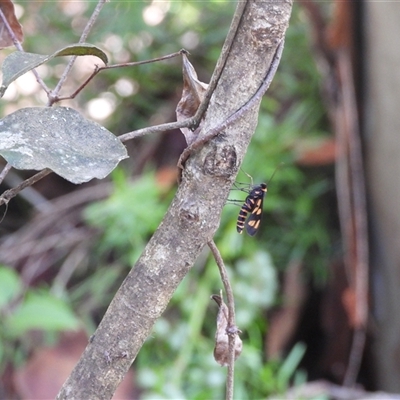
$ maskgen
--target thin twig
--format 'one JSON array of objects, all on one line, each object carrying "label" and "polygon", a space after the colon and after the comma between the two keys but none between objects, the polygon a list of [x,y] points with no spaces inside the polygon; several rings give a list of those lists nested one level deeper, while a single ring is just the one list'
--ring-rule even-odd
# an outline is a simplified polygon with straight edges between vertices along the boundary
[{"label": "thin twig", "polygon": [[[56,100],[61,89],[61,88],[65,81],[76,60],[77,56],[73,56],[70,60],[65,69],[57,85],[53,91],[49,95],[48,106],[51,106]],[[93,12],[85,27],[83,32],[80,38],[79,43],[84,43],[86,40],[90,32],[100,13],[100,12],[107,0],[99,0],[98,3]]]},{"label": "thin twig", "polygon": [[234,296],[225,265],[218,249],[214,241],[212,239],[208,244],[208,245],[213,255],[219,269],[221,277],[225,290],[227,298],[228,316],[228,324],[227,331],[229,342],[229,349],[228,370],[226,386],[226,400],[230,400],[233,399],[234,375],[235,351],[235,345],[236,335],[239,333],[235,323],[235,315]]},{"label": "thin twig", "polygon": [[223,260],[217,247],[214,241],[212,239],[208,244],[217,264],[220,271],[222,281],[224,285],[227,297],[227,304],[229,311],[229,317],[228,321],[229,325],[235,325],[235,318],[234,299],[233,292],[230,283],[228,275]]},{"label": "thin twig", "polygon": [[348,148],[348,164],[351,183],[351,200],[350,205],[352,209],[353,233],[355,244],[352,266],[351,283],[354,289],[356,302],[354,322],[353,342],[344,381],[344,386],[354,386],[360,369],[363,354],[366,335],[365,331],[368,317],[368,282],[369,264],[368,231],[365,182],[362,153],[355,92],[350,61],[350,54],[344,50],[338,53],[337,66],[342,83],[341,88],[342,93],[341,100],[342,115],[346,127],[345,131]]},{"label": "thin twig", "polygon": [[209,141],[218,135],[222,131],[228,128],[249,111],[262,97],[268,89],[277,70],[281,57],[284,45],[284,41],[283,38],[276,50],[270,67],[261,85],[254,95],[240,108],[230,115],[227,119],[211,129],[200,138],[185,149],[182,153],[177,166],[182,169],[185,162],[192,152],[200,148]]},{"label": "thin twig", "polygon": [[63,262],[56,275],[51,286],[50,292],[55,295],[60,295],[60,293],[64,293],[64,290],[66,290],[67,284],[75,271],[77,269],[82,266],[86,257],[88,253],[88,247],[86,242],[80,242],[77,246],[71,249],[68,249],[68,256]]},{"label": "thin twig", "polygon": [[173,53],[164,56],[142,61],[116,64],[104,66],[98,66],[96,65],[94,70],[91,74],[81,86],[74,92],[71,95],[63,97],[58,97],[54,102],[63,100],[67,100],[74,99],[87,85],[98,73],[104,70],[112,69],[117,68],[121,68],[135,66],[166,60],[181,55],[182,53],[186,53],[186,50],[182,49],[180,51]]},{"label": "thin twig", "polygon": [[52,172],[50,169],[46,168],[41,171],[28,179],[27,179],[21,183],[21,184],[14,188],[8,190],[3,193],[0,197],[0,205],[4,204],[8,204],[11,198],[15,197],[17,194],[25,188],[32,185],[38,181]]},{"label": "thin twig", "polygon": [[166,123],[158,125],[152,126],[129,132],[118,137],[122,141],[120,142],[125,142],[132,139],[144,136],[148,134],[160,132],[170,131],[176,129],[178,129],[191,126],[193,118],[188,118],[188,119],[181,121]]},{"label": "thin twig", "polygon": [[11,169],[12,168],[11,164],[7,163],[4,167],[1,173],[0,174],[0,184],[2,183],[5,177]]},{"label": "thin twig", "polygon": [[1,8],[0,9],[0,18],[1,18],[3,22],[5,27],[6,27],[7,31],[11,38],[15,46],[19,51],[23,51],[21,44],[15,35],[14,32],[9,24],[7,19]]},{"label": "thin twig", "polygon": [[[52,203],[36,189],[32,187],[26,187],[20,194],[21,198],[25,200],[38,211],[43,212],[47,211],[48,209],[52,207]],[[7,175],[4,182],[10,187],[14,187],[20,185],[24,180],[15,171],[11,170]]]},{"label": "thin twig", "polygon": [[239,1],[227,36],[221,51],[221,54],[218,60],[216,65],[212,76],[207,89],[204,95],[203,100],[199,106],[193,118],[193,124],[192,128],[193,130],[198,127],[202,118],[208,107],[209,102],[219,80],[229,55],[230,51],[238,30],[238,28],[248,1],[248,0],[243,1]]},{"label": "thin twig", "polygon": [[70,95],[62,97],[56,97],[53,93],[53,104],[60,101],[65,100],[70,100],[75,98],[88,84],[100,71],[100,67],[96,65],[94,70],[91,74],[79,88],[74,92]]},{"label": "thin twig", "polygon": [[[4,14],[0,7],[0,17],[2,20],[9,34],[12,39],[15,46],[20,52],[24,52],[24,50],[21,44],[15,35]],[[50,92],[50,90],[41,78],[35,69],[31,70],[35,76],[37,81],[45,91],[48,95]]]},{"label": "thin twig", "polygon": [[353,331],[352,341],[349,356],[348,363],[343,381],[343,387],[356,387],[357,378],[359,373],[362,360],[365,348],[366,336],[366,329],[363,325]]}]

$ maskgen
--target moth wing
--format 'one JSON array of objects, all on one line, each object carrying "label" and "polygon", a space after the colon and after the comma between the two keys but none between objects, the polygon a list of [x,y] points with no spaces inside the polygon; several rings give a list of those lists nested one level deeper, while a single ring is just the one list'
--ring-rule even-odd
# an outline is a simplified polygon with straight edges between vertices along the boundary
[{"label": "moth wing", "polygon": [[245,224],[245,225],[247,232],[250,236],[254,236],[257,232],[259,228],[261,222],[263,210],[263,204],[264,196],[263,196],[255,200],[255,205],[248,218]]}]

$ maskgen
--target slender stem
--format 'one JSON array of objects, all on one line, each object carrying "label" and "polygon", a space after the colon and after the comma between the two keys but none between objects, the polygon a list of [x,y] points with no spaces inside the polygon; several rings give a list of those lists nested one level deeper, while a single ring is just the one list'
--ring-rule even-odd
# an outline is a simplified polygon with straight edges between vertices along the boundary
[{"label": "slender stem", "polygon": [[52,172],[50,169],[46,168],[41,171],[30,178],[25,180],[19,185],[14,188],[8,190],[3,193],[0,197],[0,205],[4,204],[8,204],[9,200],[14,197],[21,191],[27,187],[32,185],[44,177]]},{"label": "slender stem", "polygon": [[349,247],[348,254],[348,263],[352,273],[350,283],[355,295],[355,307],[353,341],[344,381],[344,386],[354,386],[359,372],[365,346],[366,334],[365,330],[368,318],[368,287],[369,265],[368,230],[365,181],[360,131],[358,119],[357,105],[350,58],[350,52],[343,50],[337,54],[337,66],[342,85],[340,86],[341,92],[341,112],[346,127],[345,131],[348,150],[347,156],[348,166],[347,173],[351,182],[350,191],[351,197],[348,206],[352,215],[352,226],[351,237],[346,238],[348,243],[355,242],[355,246]]},{"label": "slender stem", "polygon": [[212,239],[208,244],[208,245],[214,257],[218,267],[219,268],[222,281],[223,282],[227,297],[227,304],[229,312],[228,324],[232,326],[235,325],[235,318],[234,299],[233,292],[230,283],[228,275],[224,262],[220,253],[214,241]]},{"label": "slender stem", "polygon": [[[97,19],[100,12],[107,0],[99,0],[89,20],[86,25],[82,34],[80,38],[79,43],[84,43],[86,40],[93,26]],[[73,56],[70,60],[65,69],[56,87],[50,94],[48,104],[49,106],[53,104],[57,98],[62,86],[66,79],[76,60],[77,56]]]},{"label": "slender stem", "polygon": [[[21,44],[16,37],[6,18],[0,7],[0,17],[2,20],[9,34],[13,41],[15,46],[19,51],[24,52],[24,50]],[[50,90],[44,82],[40,77],[35,69],[31,70],[35,76],[37,81],[45,91],[48,95],[50,92]]]},{"label": "slender stem", "polygon": [[8,21],[1,8],[0,9],[0,18],[1,18],[3,22],[5,27],[6,27],[7,31],[11,38],[15,46],[19,51],[23,51],[22,45],[21,44],[15,35],[14,32],[8,22]]},{"label": "slender stem", "polygon": [[178,52],[173,53],[168,55],[147,60],[117,64],[110,65],[106,66],[96,66],[92,73],[80,87],[74,92],[71,95],[63,97],[59,97],[56,99],[54,99],[54,102],[64,100],[72,99],[76,97],[87,85],[100,71],[117,68],[136,66],[145,64],[155,62],[166,60],[180,55],[186,51],[182,49]]},{"label": "slender stem", "polygon": [[63,100],[67,100],[74,99],[88,84],[100,71],[100,67],[96,66],[93,72],[92,73],[81,86],[79,86],[77,90],[70,95],[69,96],[59,97],[55,97],[54,93],[53,95],[53,103],[59,102],[59,101]]},{"label": "slender stem", "polygon": [[132,139],[144,136],[148,134],[160,132],[170,131],[176,129],[178,129],[191,126],[193,122],[193,118],[188,118],[188,119],[181,121],[166,123],[158,125],[152,126],[129,132],[118,137],[122,141],[120,142],[125,142]]},{"label": "slender stem", "polygon": [[210,82],[206,91],[202,102],[198,108],[193,118],[194,122],[194,126],[192,128],[197,128],[200,123],[203,116],[208,107],[211,97],[214,92],[221,75],[224,68],[230,52],[232,45],[237,33],[240,22],[247,4],[248,0],[243,1],[239,1],[227,36],[222,49],[221,54],[218,60],[212,76]]},{"label": "slender stem", "polygon": [[96,21],[102,9],[106,2],[110,1],[108,0],[99,0],[97,5],[92,14],[83,31],[80,38],[79,43],[84,43],[86,40]]},{"label": "slender stem", "polygon": [[172,53],[167,55],[151,59],[141,61],[124,63],[111,65],[98,68],[100,69],[98,70],[104,70],[108,69],[119,68],[135,66],[151,63],[155,62],[162,61],[176,57],[188,52],[187,51],[183,49],[182,49],[177,52]]},{"label": "slender stem", "polygon": [[7,163],[4,167],[2,172],[0,174],[0,184],[2,183],[4,179],[7,174],[11,169],[12,168],[11,164]]},{"label": "slender stem", "polygon": [[233,400],[234,376],[235,350],[235,342],[238,331],[235,322],[235,315],[234,296],[225,265],[218,249],[214,241],[212,239],[208,244],[208,245],[213,255],[219,269],[221,277],[225,290],[227,298],[228,316],[228,324],[227,331],[229,342],[229,349],[228,370],[226,386],[226,400]]},{"label": "slender stem", "polygon": [[363,355],[365,349],[366,335],[365,327],[361,326],[353,331],[352,343],[351,345],[349,359],[345,375],[343,381],[343,387],[354,387],[358,376]]}]

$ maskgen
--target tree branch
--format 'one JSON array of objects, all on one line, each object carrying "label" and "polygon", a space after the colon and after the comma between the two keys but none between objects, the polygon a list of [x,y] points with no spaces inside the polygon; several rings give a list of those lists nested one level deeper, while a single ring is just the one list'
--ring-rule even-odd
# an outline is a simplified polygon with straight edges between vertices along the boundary
[{"label": "tree branch", "polygon": [[[157,319],[162,314],[178,285],[191,268],[204,246],[211,241],[219,224],[221,212],[257,124],[257,113],[259,104],[255,102],[251,109],[224,131],[224,135],[211,140],[186,162],[181,182],[174,199],[162,222],[144,250],[136,264],[119,289],[81,358],[58,395],[57,399],[109,399],[133,362]],[[292,6],[291,2],[251,1],[247,3],[222,73],[210,102],[204,122],[204,132],[221,123],[248,101],[261,85],[286,31]]]}]

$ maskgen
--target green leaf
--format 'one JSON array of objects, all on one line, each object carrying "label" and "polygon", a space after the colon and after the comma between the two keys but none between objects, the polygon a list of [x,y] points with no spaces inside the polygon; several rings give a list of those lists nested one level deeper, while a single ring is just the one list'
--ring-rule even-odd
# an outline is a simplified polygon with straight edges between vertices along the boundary
[{"label": "green leaf", "polygon": [[284,361],[279,370],[277,374],[277,382],[283,392],[288,388],[290,379],[294,374],[300,363],[306,351],[306,347],[303,343],[299,342],[293,347],[289,354]]},{"label": "green leaf", "polygon": [[20,336],[30,330],[35,329],[55,331],[74,330],[79,327],[79,322],[67,304],[60,299],[55,297],[48,293],[44,292],[30,292],[20,306],[14,313],[6,319],[5,324],[6,333],[11,336],[16,337]]},{"label": "green leaf", "polygon": [[161,202],[160,197],[161,191],[159,186],[155,183],[153,174],[146,174],[133,182],[123,179],[119,173],[119,168],[112,174],[115,179],[115,189],[112,195],[106,200],[91,204],[84,212],[85,219],[92,225],[104,231],[101,244],[97,250],[107,252],[112,251],[120,252],[127,261],[126,262],[132,263],[138,258],[146,241],[148,236],[154,233],[166,211],[167,206],[166,202]]},{"label": "green leaf", "polygon": [[22,286],[18,275],[13,269],[6,267],[1,266],[0,269],[0,308],[4,307],[8,303],[16,297],[20,292]]},{"label": "green leaf", "polygon": [[106,54],[102,50],[96,46],[88,43],[77,43],[79,44],[74,44],[67,46],[64,48],[59,50],[49,57],[52,58],[59,56],[68,56],[72,55],[79,56],[93,55],[99,58],[106,64],[108,63],[108,59]]},{"label": "green leaf", "polygon": [[0,97],[2,97],[8,86],[15,80],[27,72],[43,64],[56,57],[65,56],[80,56],[91,55],[96,56],[102,60],[106,65],[108,61],[106,54],[99,48],[91,44],[85,43],[75,44],[67,46],[57,51],[51,55],[44,55],[17,51],[9,55],[4,61],[2,66],[3,80],[2,85],[0,88]]},{"label": "green leaf", "polygon": [[108,175],[116,166],[120,160],[127,158],[126,148],[113,134],[100,125],[85,118],[75,110],[65,107],[44,108],[40,107],[33,107],[19,110],[0,120],[0,153],[14,168],[41,170],[45,168],[49,168],[62,177],[73,183],[83,183],[95,178],[101,179]]}]

